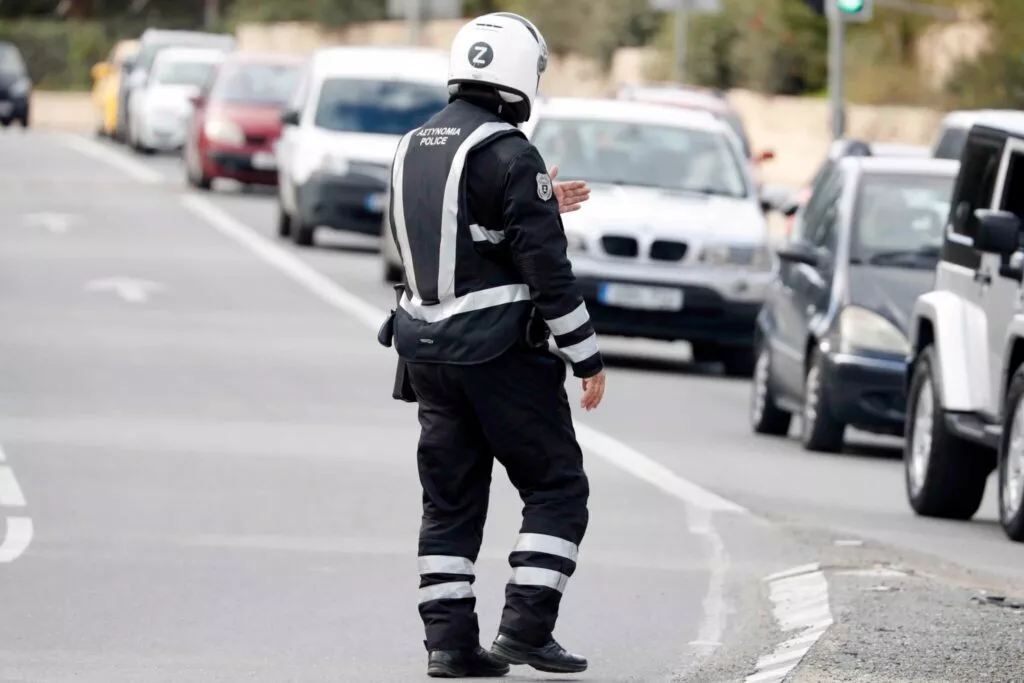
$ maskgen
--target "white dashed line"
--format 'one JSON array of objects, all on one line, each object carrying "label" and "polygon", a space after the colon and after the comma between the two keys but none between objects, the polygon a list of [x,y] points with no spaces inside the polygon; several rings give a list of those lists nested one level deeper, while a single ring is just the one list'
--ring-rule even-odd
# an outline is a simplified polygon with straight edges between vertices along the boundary
[{"label": "white dashed line", "polygon": [[[9,563],[21,556],[31,543],[33,536],[33,524],[30,518],[24,517],[6,517],[4,533],[0,538],[0,564]],[[0,506],[7,507],[24,507],[26,503],[25,498],[10,466],[5,464],[0,466]],[[6,463],[8,458],[0,445],[0,463]]]},{"label": "white dashed line", "polygon": [[781,630],[785,633],[796,631],[795,635],[779,644],[771,653],[759,658],[756,670],[745,679],[745,683],[774,683],[784,680],[827,630],[833,621],[829,605],[828,583],[818,564],[814,563],[793,568],[770,575],[764,579],[768,583],[775,618]]}]

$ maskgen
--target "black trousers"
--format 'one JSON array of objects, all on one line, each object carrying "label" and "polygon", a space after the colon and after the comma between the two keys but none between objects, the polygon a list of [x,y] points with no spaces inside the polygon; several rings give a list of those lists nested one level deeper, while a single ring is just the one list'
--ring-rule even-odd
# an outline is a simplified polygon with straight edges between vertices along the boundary
[{"label": "black trousers", "polygon": [[418,400],[421,434],[418,449],[418,466],[423,492],[423,514],[419,542],[420,598],[419,609],[425,628],[427,650],[473,648],[480,642],[473,590],[474,566],[479,552],[488,505],[493,461],[500,461],[524,502],[521,532],[508,560],[514,572],[508,583],[499,632],[539,646],[551,638],[565,585],[575,570],[578,550],[587,526],[589,488],[565,390],[566,365],[551,353],[514,348],[495,360],[476,365],[409,364],[410,380]]}]

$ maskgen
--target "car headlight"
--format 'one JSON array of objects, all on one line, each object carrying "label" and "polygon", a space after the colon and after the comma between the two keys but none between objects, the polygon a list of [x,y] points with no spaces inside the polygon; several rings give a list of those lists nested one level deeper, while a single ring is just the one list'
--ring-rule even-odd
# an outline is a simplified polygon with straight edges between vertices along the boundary
[{"label": "car headlight", "polygon": [[888,320],[876,313],[858,306],[848,306],[841,313],[839,318],[840,352],[847,353],[866,350],[903,355],[908,355],[910,346],[906,335]]},{"label": "car headlight", "polygon": [[16,97],[21,97],[27,95],[29,92],[31,85],[30,81],[26,78],[21,78],[8,88],[11,96]]},{"label": "car headlight", "polygon": [[351,165],[348,159],[344,157],[329,153],[323,155],[320,160],[319,166],[320,170],[336,175],[347,175],[351,169]]},{"label": "car headlight", "polygon": [[204,133],[207,139],[213,142],[221,144],[241,146],[245,144],[245,135],[241,128],[233,122],[222,119],[209,119],[204,126]]},{"label": "car headlight", "polygon": [[769,270],[772,265],[772,256],[770,250],[764,245],[753,246],[707,245],[702,250],[698,261],[706,265],[717,266],[743,266],[758,270]]}]

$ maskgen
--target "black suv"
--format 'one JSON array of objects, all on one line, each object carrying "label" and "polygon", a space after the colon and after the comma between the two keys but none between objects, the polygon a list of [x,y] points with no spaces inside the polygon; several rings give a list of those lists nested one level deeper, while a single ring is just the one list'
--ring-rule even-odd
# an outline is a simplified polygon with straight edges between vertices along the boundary
[{"label": "black suv", "polygon": [[30,102],[33,85],[20,51],[16,46],[10,43],[0,41],[0,125],[6,127],[17,120],[23,127],[28,127],[29,121]]}]

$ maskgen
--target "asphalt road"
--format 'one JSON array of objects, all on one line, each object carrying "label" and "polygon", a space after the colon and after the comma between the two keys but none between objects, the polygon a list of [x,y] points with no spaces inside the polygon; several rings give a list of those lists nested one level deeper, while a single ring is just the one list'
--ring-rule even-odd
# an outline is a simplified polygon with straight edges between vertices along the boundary
[{"label": "asphalt road", "polygon": [[[178,160],[145,158],[90,139],[14,131],[0,137],[0,516],[6,518],[7,538],[0,537],[0,679],[3,683],[209,681],[421,681],[425,657],[415,603],[415,536],[419,523],[415,408],[389,400],[393,353],[376,345],[373,327],[393,298],[371,243],[327,235],[316,249],[298,249],[275,239],[275,195],[231,189],[197,195],[185,190]],[[1024,549],[1002,538],[991,498],[971,524],[915,519],[904,500],[899,451],[868,437],[841,456],[807,454],[793,440],[754,438],[746,422],[750,384],[689,363],[686,347],[607,340],[602,345],[613,364],[603,407],[577,419],[592,482],[591,524],[556,636],[592,659],[587,681],[780,681],[853,681],[1020,680],[1022,611],[972,602],[982,589],[1009,596],[1024,588]],[[485,645],[495,628],[521,504],[499,471],[477,581]],[[808,563],[795,579],[763,580],[770,574]],[[516,668],[511,680],[541,680],[540,674]]]}]

